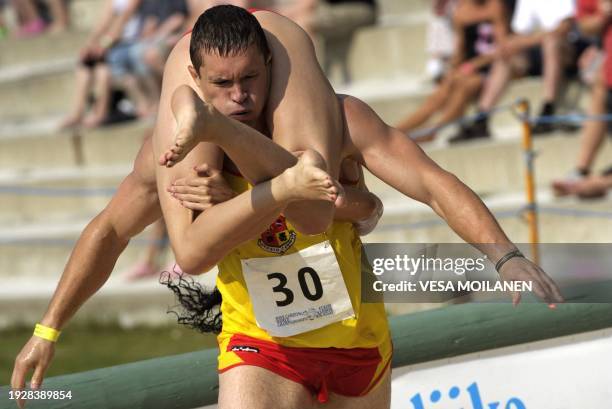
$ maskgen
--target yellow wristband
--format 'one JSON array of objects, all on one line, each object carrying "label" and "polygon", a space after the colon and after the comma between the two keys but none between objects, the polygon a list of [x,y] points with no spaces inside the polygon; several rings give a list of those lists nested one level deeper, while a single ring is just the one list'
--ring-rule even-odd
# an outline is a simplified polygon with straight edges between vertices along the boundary
[{"label": "yellow wristband", "polygon": [[35,329],[33,335],[48,341],[52,342],[56,342],[59,337],[61,332],[55,329],[45,326],[41,324],[36,324]]}]

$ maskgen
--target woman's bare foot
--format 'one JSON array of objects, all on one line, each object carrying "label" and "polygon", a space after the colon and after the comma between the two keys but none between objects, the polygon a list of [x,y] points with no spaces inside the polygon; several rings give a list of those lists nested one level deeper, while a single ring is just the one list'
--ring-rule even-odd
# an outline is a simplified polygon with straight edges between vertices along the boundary
[{"label": "woman's bare foot", "polygon": [[307,150],[301,154],[296,165],[286,170],[280,175],[272,180],[272,194],[281,202],[289,202],[301,200],[321,200],[331,202],[337,201],[339,197],[344,197],[344,192],[342,186],[324,171],[325,163],[322,157],[316,152],[311,150]]},{"label": "woman's bare foot", "polygon": [[196,93],[189,86],[181,86],[174,92],[172,100],[172,108],[177,124],[177,128],[174,140],[174,145],[167,149],[160,157],[158,161],[161,166],[171,167],[182,160],[199,142],[209,141],[214,143],[208,132],[211,128],[215,126],[215,119],[221,115],[213,106],[202,101]]}]

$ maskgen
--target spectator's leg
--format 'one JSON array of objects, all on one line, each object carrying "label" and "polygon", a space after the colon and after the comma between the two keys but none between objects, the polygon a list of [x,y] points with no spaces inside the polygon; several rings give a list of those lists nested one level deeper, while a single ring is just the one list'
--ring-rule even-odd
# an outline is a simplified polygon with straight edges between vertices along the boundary
[{"label": "spectator's leg", "polygon": [[[586,174],[590,171],[596,156],[605,138],[607,123],[600,121],[586,121],[582,133],[577,165],[577,170],[582,173]],[[592,97],[590,111],[590,115],[602,115],[606,114],[606,100],[608,95],[608,91],[605,82],[602,77],[598,79],[594,86],[592,92]]]},{"label": "spectator's leg", "polygon": [[153,46],[145,49],[143,53],[143,60],[150,70],[161,77],[164,68],[165,62],[164,56],[159,48],[155,46]]},{"label": "spectator's leg", "polygon": [[76,94],[73,109],[69,115],[61,122],[60,127],[62,129],[72,127],[80,123],[86,110],[91,87],[92,85],[93,69],[82,65],[78,65],[75,78],[76,86]]},{"label": "spectator's leg", "polygon": [[495,107],[501,97],[512,77],[512,67],[509,59],[499,58],[494,61],[491,71],[485,82],[484,88],[479,101],[479,110],[482,112],[489,112]]},{"label": "spectator's leg", "polygon": [[444,106],[451,93],[455,84],[454,80],[447,78],[437,88],[424,102],[419,108],[408,117],[399,122],[396,128],[404,132],[409,132],[424,124],[437,112]]},{"label": "spectator's leg", "polygon": [[45,23],[39,15],[33,0],[13,0],[11,3],[16,11],[20,22],[20,28],[17,32],[17,37],[29,37],[41,33],[45,28]]},{"label": "spectator's leg", "polygon": [[159,273],[160,267],[161,256],[164,250],[168,245],[168,241],[166,227],[163,218],[153,224],[151,233],[149,239],[151,241],[146,250],[145,256],[143,260],[137,263],[126,273],[125,278],[128,280],[135,280],[143,278],[155,276]]},{"label": "spectator's leg", "polygon": [[101,125],[108,116],[109,110],[111,87],[111,72],[109,66],[106,64],[98,64],[95,69],[94,74],[94,80],[96,88],[96,99],[92,111],[83,121],[83,125],[87,127],[95,127]]},{"label": "spectator's leg", "polygon": [[545,104],[549,103],[554,105],[562,75],[562,69],[561,48],[562,40],[561,35],[553,32],[545,34],[542,46],[543,58],[543,79],[544,83],[543,96]]},{"label": "spectator's leg", "polygon": [[482,76],[478,73],[465,76],[456,80],[456,84],[444,106],[442,114],[437,122],[441,125],[445,124],[460,118],[463,116],[468,105],[478,94],[482,87],[484,81]]},{"label": "spectator's leg", "polygon": [[69,21],[68,11],[64,0],[48,0],[49,5],[53,21],[50,28],[50,32],[62,32],[68,29]]},{"label": "spectator's leg", "polygon": [[128,73],[123,76],[120,80],[121,84],[124,88],[129,96],[132,100],[136,106],[137,115],[142,118],[148,116],[150,107],[149,100],[142,87],[138,78],[132,73]]},{"label": "spectator's leg", "polygon": [[598,198],[605,196],[608,190],[612,188],[612,174],[605,174],[601,175],[596,175],[587,177],[573,182],[558,186],[554,186],[556,195],[561,196],[575,195],[581,198],[589,199]]},{"label": "spectator's leg", "polygon": [[7,29],[4,17],[5,4],[4,0],[0,0],[0,40],[1,40],[7,37],[8,33],[8,29]]},{"label": "spectator's leg", "polygon": [[[131,72],[135,80],[130,86],[137,99],[140,99],[139,116],[144,117],[153,114],[157,106],[161,91],[161,74],[158,79],[155,69],[161,69],[163,74],[163,67],[164,61],[160,50],[161,46],[157,41],[143,41],[129,47]],[[151,67],[156,63],[158,67]]]}]

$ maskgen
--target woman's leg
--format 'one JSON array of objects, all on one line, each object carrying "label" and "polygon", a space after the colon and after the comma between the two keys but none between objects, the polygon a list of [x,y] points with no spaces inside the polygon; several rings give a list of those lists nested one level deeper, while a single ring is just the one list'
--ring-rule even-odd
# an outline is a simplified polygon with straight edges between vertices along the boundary
[{"label": "woman's leg", "polygon": [[[344,124],[339,104],[334,91],[317,61],[313,44],[307,33],[292,21],[273,12],[261,11],[254,14],[266,31],[268,42],[273,54],[272,65],[272,77],[267,111],[268,117],[268,125],[275,141],[289,151],[301,151],[307,149],[312,149],[320,153],[325,160],[328,173],[336,180],[339,176],[344,139]],[[293,220],[307,219],[300,216],[304,214],[318,214],[325,222],[313,229],[323,231],[333,221],[334,205],[326,202],[311,203],[303,202],[291,204],[286,210],[287,217]],[[306,226],[295,226],[302,231],[311,230]]]},{"label": "woman's leg", "polygon": [[340,167],[344,127],[340,107],[334,91],[324,74],[316,58],[313,44],[306,32],[292,21],[273,12],[259,11],[255,15],[266,31],[268,42],[273,54],[272,65],[272,77],[267,112],[269,126],[275,141],[290,151],[298,151],[306,149],[313,149],[319,152],[327,162],[328,170],[332,177],[337,178]]}]

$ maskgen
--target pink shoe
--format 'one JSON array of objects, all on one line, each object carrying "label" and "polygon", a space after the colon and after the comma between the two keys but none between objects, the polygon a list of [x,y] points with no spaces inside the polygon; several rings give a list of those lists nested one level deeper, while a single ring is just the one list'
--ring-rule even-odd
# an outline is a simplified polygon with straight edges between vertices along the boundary
[{"label": "pink shoe", "polygon": [[46,26],[45,21],[39,18],[21,26],[21,27],[15,35],[19,38],[26,38],[33,37],[41,33],[45,30]]},{"label": "pink shoe", "polygon": [[149,277],[157,276],[157,270],[149,264],[145,262],[139,262],[130,269],[124,276],[127,281],[134,281],[142,279]]}]

